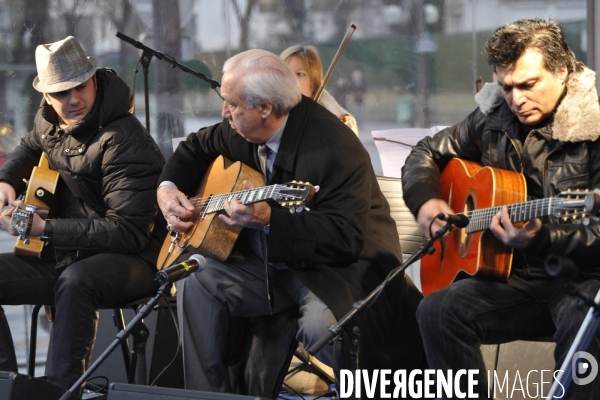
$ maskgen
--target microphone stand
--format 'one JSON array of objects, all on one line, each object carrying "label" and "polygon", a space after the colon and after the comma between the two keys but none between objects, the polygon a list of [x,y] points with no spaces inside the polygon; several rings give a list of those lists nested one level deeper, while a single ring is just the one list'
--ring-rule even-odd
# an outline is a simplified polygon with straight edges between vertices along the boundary
[{"label": "microphone stand", "polygon": [[[173,68],[177,67],[184,71],[205,81],[211,85],[211,88],[216,90],[216,88],[221,86],[219,82],[207,77],[203,74],[187,67],[179,63],[171,56],[155,50],[132,38],[125,35],[120,32],[117,32],[116,36],[120,39],[134,46],[135,47],[143,50],[140,62],[143,68],[144,80],[144,92],[146,120],[146,128],[149,134],[150,132],[149,94],[148,74],[149,72],[149,66],[153,56],[168,63],[172,64]],[[217,94],[221,97],[220,95],[217,90]]]},{"label": "microphone stand", "polygon": [[[566,393],[572,379],[576,379],[573,370],[577,359],[582,357],[576,357],[581,352],[585,352],[589,345],[600,323],[600,290],[598,291],[594,300],[586,297],[573,288],[574,292],[568,289],[568,284],[563,285],[569,295],[580,298],[585,305],[589,305],[590,308],[559,370],[559,374],[555,379],[547,398],[557,398],[560,387],[562,387],[562,398]],[[592,373],[598,373],[598,363],[593,364],[592,360],[588,360],[591,367]]]},{"label": "microphone stand", "polygon": [[[433,254],[434,250],[433,243],[452,229],[452,223],[448,222],[441,228],[428,240],[420,246],[417,252],[416,252],[400,266],[391,271],[383,282],[365,298],[354,303],[351,310],[347,313],[338,321],[329,328],[327,334],[323,335],[316,343],[312,352],[313,356],[328,343],[339,336],[345,325],[356,316],[367,308],[379,297],[386,285],[401,273],[405,271],[407,267],[427,254]],[[352,334],[350,351],[353,370],[359,370],[359,337],[360,331],[358,326],[354,326]]]},{"label": "microphone stand", "polygon": [[[169,282],[161,282],[161,285],[157,293],[146,305],[142,306],[136,315],[125,328],[122,329],[117,335],[115,340],[110,345],[98,358],[79,379],[59,400],[69,400],[71,397],[92,374],[108,357],[114,350],[118,346],[124,341],[125,341],[131,332],[138,323],[142,323],[142,320],[147,317],[156,305],[161,297],[166,296],[165,292],[170,284]],[[140,372],[145,374],[145,371]]]}]

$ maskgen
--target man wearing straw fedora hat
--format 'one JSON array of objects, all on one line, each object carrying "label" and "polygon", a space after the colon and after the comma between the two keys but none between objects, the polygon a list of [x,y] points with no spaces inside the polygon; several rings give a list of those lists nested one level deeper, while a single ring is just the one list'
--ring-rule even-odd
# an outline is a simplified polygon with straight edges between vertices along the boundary
[{"label": "man wearing straw fedora hat", "polygon": [[[38,75],[33,82],[33,87],[44,95],[34,122],[34,127],[8,157],[0,172],[0,207],[9,206],[0,216],[0,224],[14,236],[18,233],[11,224],[11,216],[17,208],[24,209],[26,205],[16,197],[26,189],[22,179],[28,178],[43,153],[48,159],[49,167],[60,175],[49,218],[45,219],[34,213],[30,229],[30,236],[38,236],[46,243],[38,259],[8,253],[0,255],[0,304],[35,304],[54,305],[56,309],[53,330],[51,369],[48,380],[69,389],[84,372],[89,362],[95,338],[98,308],[130,301],[155,293],[156,287],[153,281],[157,252],[167,230],[154,225],[158,210],[155,198],[155,189],[164,161],[156,144],[133,114],[133,96],[127,85],[110,69],[97,68],[97,60],[87,56],[77,40],[70,36],[63,40],[38,46],[36,50],[36,63]],[[0,306],[0,370],[17,371],[13,342],[4,312]]]}]

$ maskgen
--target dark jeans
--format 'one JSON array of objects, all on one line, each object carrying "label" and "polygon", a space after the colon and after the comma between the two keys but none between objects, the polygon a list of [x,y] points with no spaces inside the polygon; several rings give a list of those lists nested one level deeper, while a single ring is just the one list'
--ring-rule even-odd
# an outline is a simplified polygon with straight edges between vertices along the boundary
[{"label": "dark jeans", "polygon": [[[153,280],[155,272],[154,268],[138,256],[112,253],[95,255],[72,264],[65,269],[55,270],[55,262],[21,257],[7,253],[0,255],[0,304],[5,305],[38,304],[56,306],[56,313],[53,325],[53,332],[51,369],[48,380],[66,389],[70,388],[83,374],[89,364],[95,340],[98,316],[97,309],[125,303],[155,294],[158,287]],[[18,372],[11,333],[2,308],[0,306],[0,370]]]},{"label": "dark jeans", "polygon": [[[555,369],[559,369],[588,311],[588,307],[578,307],[578,301],[565,294],[559,282],[554,280],[526,280],[512,275],[506,283],[474,278],[458,281],[446,288],[426,296],[418,308],[417,315],[430,368],[444,370],[479,369],[478,398],[488,399],[487,372],[480,348],[480,344],[499,344],[554,333],[555,349]],[[600,399],[600,377],[587,385],[578,385],[571,383],[564,399]],[[600,288],[600,280],[579,280],[574,282],[579,291],[593,299]],[[600,333],[597,332],[586,352],[600,360]],[[461,390],[466,391],[466,381]],[[545,390],[549,390],[549,384],[545,384]],[[558,396],[563,393],[559,389]]]}]

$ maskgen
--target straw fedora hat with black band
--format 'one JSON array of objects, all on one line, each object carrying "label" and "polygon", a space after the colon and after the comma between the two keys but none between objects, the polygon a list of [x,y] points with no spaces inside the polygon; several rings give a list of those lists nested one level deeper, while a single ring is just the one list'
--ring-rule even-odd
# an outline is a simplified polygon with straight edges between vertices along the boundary
[{"label": "straw fedora hat with black band", "polygon": [[54,43],[38,45],[35,52],[36,64],[38,75],[33,82],[33,87],[38,91],[44,93],[55,93],[71,89],[89,80],[95,73],[98,67],[96,59],[87,56],[80,44],[75,37],[70,36],[62,40]]}]

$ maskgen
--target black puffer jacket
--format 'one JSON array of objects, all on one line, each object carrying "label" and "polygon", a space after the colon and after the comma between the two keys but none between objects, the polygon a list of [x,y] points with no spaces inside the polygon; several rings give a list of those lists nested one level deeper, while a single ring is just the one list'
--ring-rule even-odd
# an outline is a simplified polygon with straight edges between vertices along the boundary
[{"label": "black puffer jacket", "polygon": [[[476,98],[479,108],[461,122],[419,142],[408,157],[402,171],[404,198],[412,213],[416,216],[421,205],[431,198],[440,198],[439,187],[440,171],[452,157],[457,157],[476,161],[485,165],[523,173],[526,178],[528,199],[550,197],[568,189],[591,189],[600,188],[600,129],[600,111],[595,83],[595,73],[587,68],[581,74],[570,76],[566,93],[554,115],[545,126],[530,131],[523,142],[519,139],[519,122],[502,97],[497,84],[487,85]],[[587,276],[600,276],[600,266],[595,259],[600,253],[600,236],[597,223],[593,221],[587,226],[561,223],[549,217],[540,231],[529,246],[517,255],[513,266],[515,273],[528,277],[547,277],[543,267],[544,259],[553,252],[573,258]]]},{"label": "black puffer jacket", "polygon": [[52,245],[56,251],[57,267],[67,266],[78,259],[94,254],[106,252],[127,253],[137,253],[152,265],[156,263],[157,254],[166,230],[154,224],[165,226],[162,216],[157,216],[156,189],[158,179],[164,163],[164,159],[154,141],[132,113],[133,97],[128,87],[112,70],[99,69],[97,73],[98,93],[93,109],[81,122],[61,130],[57,124],[57,116],[53,108],[43,101],[35,119],[34,128],[21,142],[11,154],[0,170],[0,180],[10,183],[18,194],[26,189],[22,178],[28,178],[43,152],[48,156],[50,167],[60,173],[58,193],[59,206],[57,210],[51,210],[51,220],[46,225],[45,233],[52,237]]}]

